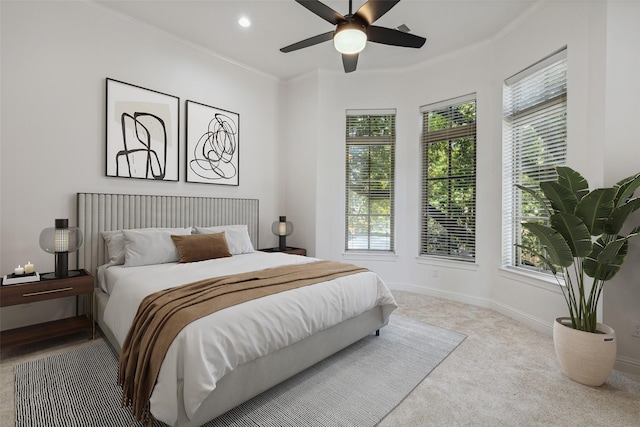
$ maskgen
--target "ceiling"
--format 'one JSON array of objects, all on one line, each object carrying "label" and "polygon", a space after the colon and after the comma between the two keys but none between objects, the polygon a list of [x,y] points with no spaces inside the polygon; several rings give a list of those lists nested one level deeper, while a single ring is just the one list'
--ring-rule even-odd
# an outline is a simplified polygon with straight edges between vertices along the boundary
[{"label": "ceiling", "polygon": [[[101,5],[163,30],[228,60],[285,80],[316,69],[343,70],[340,54],[335,50],[331,41],[289,53],[279,52],[280,48],[333,29],[333,25],[312,13],[293,0],[95,0]],[[379,26],[395,28],[403,24],[409,27],[411,33],[427,38],[426,44],[419,49],[388,46],[369,42],[359,57],[358,68],[352,75],[372,70],[405,68],[491,38],[527,12],[535,4],[545,0],[402,0],[374,24]],[[327,0],[322,2],[344,16],[349,12],[349,0]],[[243,16],[249,17],[252,24],[247,28],[240,27],[238,20]],[[353,0],[353,12],[364,4],[365,0]]]}]

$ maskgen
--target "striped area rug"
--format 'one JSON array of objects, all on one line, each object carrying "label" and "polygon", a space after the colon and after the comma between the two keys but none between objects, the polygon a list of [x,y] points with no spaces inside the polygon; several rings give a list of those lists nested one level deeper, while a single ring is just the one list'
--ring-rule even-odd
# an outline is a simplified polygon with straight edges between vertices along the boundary
[{"label": "striped area rug", "polygon": [[[371,335],[208,423],[205,427],[238,426],[375,426],[390,412],[445,358],[465,339],[465,335],[392,314],[389,325],[382,329],[379,337]],[[68,352],[15,366],[16,427],[40,426],[95,427],[137,426],[128,410],[120,405],[121,390],[117,385],[117,355],[103,339]],[[164,427],[163,423],[156,422],[153,426]]]}]

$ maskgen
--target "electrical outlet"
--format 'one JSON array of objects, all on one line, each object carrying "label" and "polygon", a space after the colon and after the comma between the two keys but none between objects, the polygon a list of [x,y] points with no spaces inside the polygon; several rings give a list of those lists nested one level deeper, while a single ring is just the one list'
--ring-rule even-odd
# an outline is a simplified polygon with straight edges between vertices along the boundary
[{"label": "electrical outlet", "polygon": [[632,321],[631,326],[632,324],[632,333],[631,331],[632,336],[640,338],[640,321]]},{"label": "electrical outlet", "polygon": [[435,278],[439,277],[439,270],[437,269],[433,269],[433,277]]}]

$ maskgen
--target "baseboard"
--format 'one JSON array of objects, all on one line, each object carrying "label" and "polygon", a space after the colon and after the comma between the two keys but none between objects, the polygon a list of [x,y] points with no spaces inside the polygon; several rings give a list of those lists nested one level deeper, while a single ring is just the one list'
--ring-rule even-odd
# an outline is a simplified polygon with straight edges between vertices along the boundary
[{"label": "baseboard", "polygon": [[[387,283],[388,287],[392,290],[406,291],[455,301],[485,308],[492,309],[551,337],[553,333],[553,325],[543,321],[511,307],[494,301],[489,299],[476,297],[427,287],[409,284],[391,283]],[[614,369],[624,372],[636,375],[640,375],[640,360],[622,356],[617,356]]]},{"label": "baseboard", "polygon": [[635,375],[640,375],[640,360],[622,356],[617,356],[615,365],[614,369],[622,372],[629,373]]}]

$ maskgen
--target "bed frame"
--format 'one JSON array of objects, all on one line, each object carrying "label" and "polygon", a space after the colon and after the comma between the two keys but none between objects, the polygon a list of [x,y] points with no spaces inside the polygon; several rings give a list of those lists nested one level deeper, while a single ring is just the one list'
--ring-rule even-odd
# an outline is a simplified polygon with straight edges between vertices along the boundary
[{"label": "bed frame", "polygon": [[[78,226],[84,235],[84,242],[78,254],[78,268],[85,268],[95,276],[97,267],[106,263],[106,246],[101,236],[102,231],[133,228],[207,226],[241,224],[247,224],[253,246],[258,248],[259,201],[255,199],[208,198],[196,197],[133,195],[93,193],[77,193],[77,210]],[[198,426],[222,414],[381,328],[386,324],[381,308],[377,307],[356,317],[254,361],[242,365],[219,381],[216,388],[207,398],[191,420],[187,418],[183,405],[179,409],[179,417],[176,425],[184,427]],[[95,292],[96,307],[94,311],[100,330],[117,352],[120,347],[108,327],[104,323],[103,318],[108,296],[97,286]]]}]

